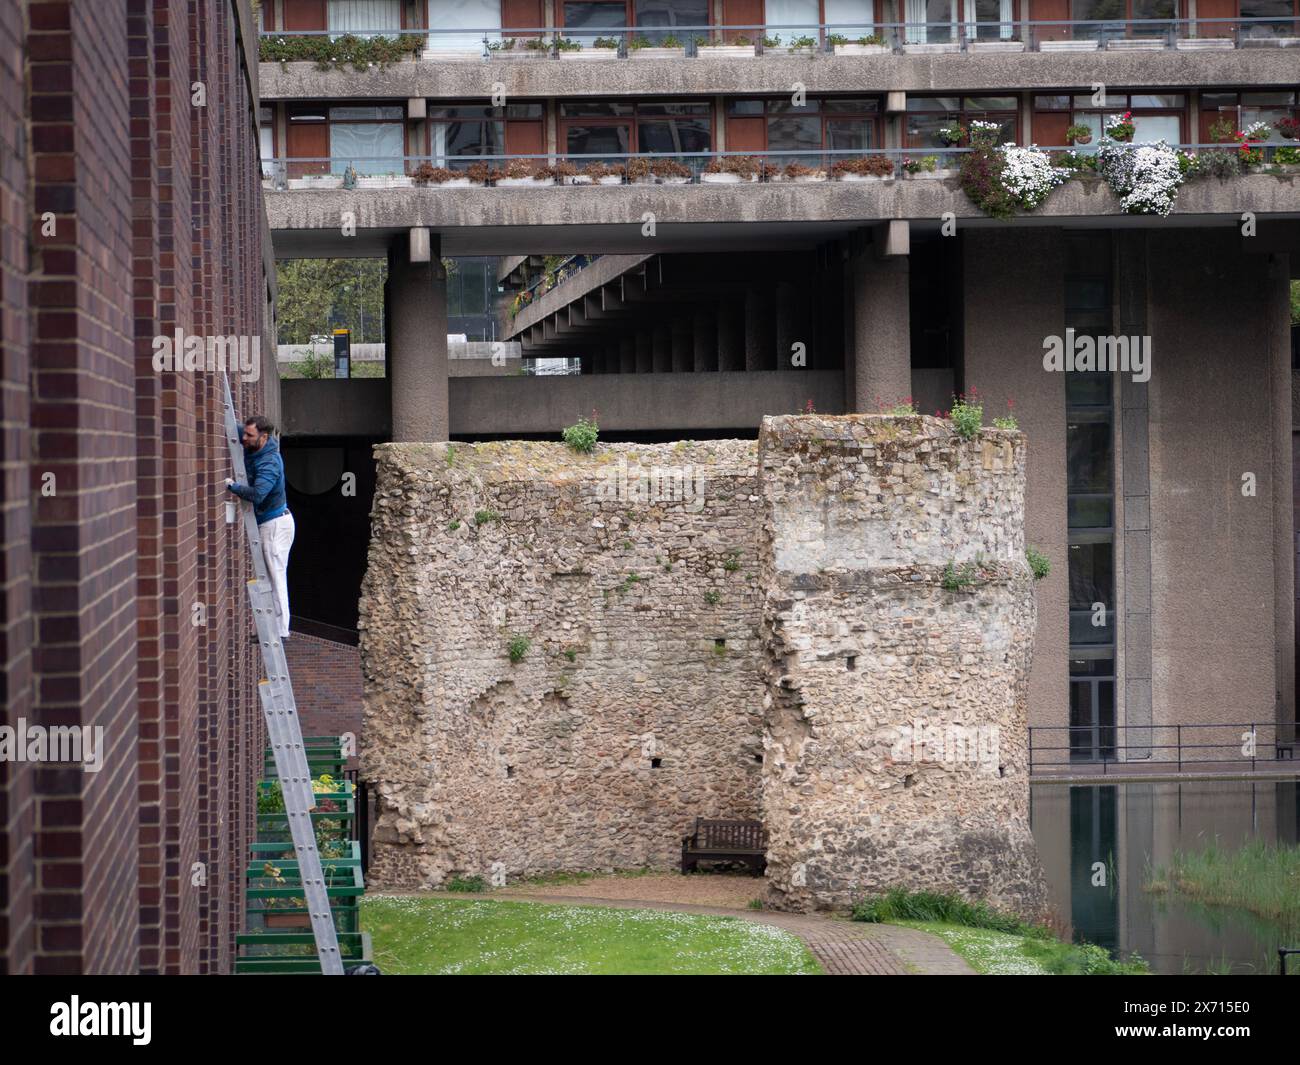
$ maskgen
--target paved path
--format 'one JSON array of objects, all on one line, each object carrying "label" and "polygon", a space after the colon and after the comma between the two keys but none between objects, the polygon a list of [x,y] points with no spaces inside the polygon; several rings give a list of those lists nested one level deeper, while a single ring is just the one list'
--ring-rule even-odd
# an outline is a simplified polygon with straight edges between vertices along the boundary
[{"label": "paved path", "polygon": [[733,917],[783,928],[802,939],[829,975],[972,975],[976,972],[939,937],[913,929],[889,925],[870,924],[814,914],[798,914],[657,901],[552,895],[495,890],[477,897],[559,905],[585,905],[615,908],[662,910]]}]

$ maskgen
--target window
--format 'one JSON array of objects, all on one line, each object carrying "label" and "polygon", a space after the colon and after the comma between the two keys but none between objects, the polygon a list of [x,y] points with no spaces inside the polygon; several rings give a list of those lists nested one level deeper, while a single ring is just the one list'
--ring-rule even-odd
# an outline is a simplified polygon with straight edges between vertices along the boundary
[{"label": "window", "polygon": [[828,25],[828,32],[847,37],[851,41],[856,41],[860,38],[874,34],[875,10],[874,0],[824,0],[823,7],[825,21]]},{"label": "window", "polygon": [[1269,143],[1280,144],[1285,142],[1274,123],[1283,118],[1300,118],[1300,103],[1295,92],[1202,93],[1200,104],[1200,143],[1215,143],[1210,129],[1226,117],[1236,130],[1243,130],[1253,123],[1263,121],[1269,128]]},{"label": "window", "polygon": [[261,162],[262,176],[267,177],[272,175],[274,169],[275,155],[275,144],[273,110],[269,107],[259,107],[259,153]]},{"label": "window", "polygon": [[404,173],[404,108],[400,106],[342,106],[329,108],[331,173],[343,174],[350,165],[360,175]]},{"label": "window", "polygon": [[957,20],[955,0],[904,0],[905,43],[948,43],[956,40]]},{"label": "window", "polygon": [[505,149],[505,117],[507,109],[475,104],[429,108],[430,154],[433,165],[461,171],[479,160],[459,157],[489,156],[502,154]]},{"label": "window", "polygon": [[1170,145],[1184,143],[1184,123],[1187,107],[1187,98],[1185,93],[1148,94],[1120,92],[1106,95],[1102,106],[1095,105],[1091,95],[1062,96],[1034,96],[1035,140],[1042,145],[1055,146],[1064,144],[1064,130],[1070,125],[1087,126],[1093,134],[1091,143],[1079,151],[1095,151],[1101,140],[1106,119],[1130,111],[1135,129],[1134,141],[1139,143],[1163,140]]},{"label": "window", "polygon": [[577,101],[560,105],[560,143],[568,155],[604,157],[597,159],[572,159],[579,167],[595,161],[622,163],[616,156],[637,153],[674,155],[710,151],[712,147],[712,105],[707,103],[660,101],[651,102]]},{"label": "window", "polygon": [[1129,24],[1134,20],[1177,19],[1179,9],[1177,0],[1071,0],[1070,13],[1071,20],[1091,22],[1095,24],[1073,27],[1075,39],[1097,39],[1103,35],[1109,38],[1127,35],[1131,37],[1150,36],[1162,36],[1168,32],[1170,25],[1152,21],[1138,25]]},{"label": "window", "polygon": [[377,31],[388,31],[400,34],[402,24],[401,15],[401,0],[328,0],[328,28],[332,31],[331,36],[335,38],[345,32],[366,37],[381,35]]},{"label": "window", "polygon": [[430,49],[477,53],[482,51],[484,36],[491,44],[499,40],[502,21],[502,0],[455,0],[454,3],[434,3],[430,5],[430,28],[425,45]]},{"label": "window", "polygon": [[[830,163],[820,153],[825,150],[861,151],[879,147],[878,122],[879,102],[872,98],[809,97],[804,104],[795,106],[787,96],[773,100],[733,100],[728,102],[728,150],[764,152],[809,152],[806,156],[784,155],[771,160],[777,166],[795,162],[817,169]],[[766,121],[755,121],[762,114]]]},{"label": "window", "polygon": [[660,44],[667,36],[674,36],[683,44],[688,37],[704,36],[702,28],[711,24],[709,0],[563,0],[560,9],[562,13],[562,27],[568,37],[587,45],[598,36],[616,36],[618,31],[633,27],[653,44]]},{"label": "window", "polygon": [[1262,19],[1277,20],[1263,23],[1245,23],[1240,26],[1241,36],[1254,37],[1287,36],[1292,38],[1300,34],[1300,29],[1293,20],[1300,14],[1300,7],[1295,0],[1240,0],[1240,16],[1244,19]]},{"label": "window", "polygon": [[906,148],[941,148],[946,146],[938,134],[939,129],[956,121],[965,127],[975,120],[999,123],[998,143],[1018,140],[1018,102],[1015,96],[983,97],[917,97],[909,95],[907,102],[906,134]]}]

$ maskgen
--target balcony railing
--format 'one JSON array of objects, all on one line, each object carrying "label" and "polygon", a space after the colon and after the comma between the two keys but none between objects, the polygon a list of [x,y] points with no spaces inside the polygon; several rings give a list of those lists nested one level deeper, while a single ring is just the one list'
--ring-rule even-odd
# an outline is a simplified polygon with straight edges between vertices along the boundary
[{"label": "balcony railing", "polygon": [[1191,771],[1231,771],[1252,772],[1262,768],[1300,771],[1300,762],[1296,762],[1297,723],[1247,722],[1168,725],[1139,725],[1097,724],[1073,726],[1030,726],[1029,731],[1029,770],[1032,775],[1046,775],[1092,765],[1098,767],[1103,776],[1112,770],[1149,770],[1173,773]]},{"label": "balcony railing", "polygon": [[[355,158],[341,157],[284,158],[264,161],[264,186],[277,189],[326,189],[426,187],[537,187],[559,185],[665,185],[845,181],[903,177],[919,179],[953,176],[969,147],[912,147],[908,148],[696,152],[692,153],[514,154],[438,156],[432,155]],[[1203,152],[1239,152],[1236,142],[1172,144],[1168,147],[1192,154]],[[1081,146],[1035,146],[1049,153],[1094,154],[1098,145]],[[1278,148],[1292,147],[1284,143],[1253,143],[1267,166]]]},{"label": "balcony railing", "polygon": [[741,24],[665,27],[618,27],[583,30],[571,28],[448,28],[294,31],[262,31],[264,60],[277,61],[276,46],[297,39],[330,38],[425,37],[427,56],[486,60],[686,58],[731,55],[858,55],[879,53],[940,52],[977,53],[990,52],[1127,50],[1209,50],[1260,47],[1300,46],[1300,17],[1238,18],[962,21],[778,24]]}]

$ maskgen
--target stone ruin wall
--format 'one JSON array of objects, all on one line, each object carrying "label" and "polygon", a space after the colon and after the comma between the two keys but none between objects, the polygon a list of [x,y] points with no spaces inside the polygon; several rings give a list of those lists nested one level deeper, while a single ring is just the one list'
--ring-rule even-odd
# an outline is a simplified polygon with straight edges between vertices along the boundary
[{"label": "stone ruin wall", "polygon": [[[423,887],[504,868],[512,877],[564,870],[670,867],[680,854],[680,840],[696,817],[757,818],[763,681],[759,661],[758,536],[761,528],[754,442],[729,441],[667,445],[602,445],[589,457],[550,443],[380,445],[369,566],[363,590],[361,628],[366,688],[362,764],[379,797],[370,878],[380,886]],[[511,664],[507,642],[516,633],[531,641],[522,661]]]},{"label": "stone ruin wall", "polygon": [[[763,790],[764,819],[771,837],[767,873],[773,904],[784,909],[842,905],[896,886],[950,891],[1037,916],[1046,892],[1028,820],[1027,687],[1035,619],[1034,593],[1023,540],[1024,436],[991,429],[967,443],[936,418],[903,418],[768,418],[760,440],[761,490],[766,502],[762,571],[768,692]],[[972,586],[949,591],[942,586],[950,563]]]},{"label": "stone ruin wall", "polygon": [[[1033,591],[1023,545],[1024,437],[992,429],[967,443],[936,419],[814,415],[765,419],[760,441],[598,446],[590,457],[546,443],[382,445],[361,624],[366,687],[362,772],[377,792],[371,879],[378,886],[428,888],[455,876],[532,875],[551,871],[676,866],[681,838],[696,817],[763,818],[769,831],[768,902],[785,909],[837,906],[890,886],[952,890],[1033,914],[1042,903],[1042,878],[1028,825],[1026,688],[1034,622]],[[947,563],[972,564],[973,587],[955,592],[941,587]],[[685,493],[637,478],[655,470],[685,473]],[[506,647],[515,633],[531,641],[522,661],[512,665]]]}]

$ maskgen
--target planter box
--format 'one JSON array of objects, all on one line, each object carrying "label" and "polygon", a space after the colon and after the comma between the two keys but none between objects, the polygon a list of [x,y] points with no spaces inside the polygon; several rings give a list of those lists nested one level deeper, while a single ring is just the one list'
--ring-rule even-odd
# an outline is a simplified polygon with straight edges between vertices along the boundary
[{"label": "planter box", "polygon": [[757,181],[757,175],[746,177],[732,173],[702,173],[700,179],[702,183],[717,184],[727,184],[750,183]]},{"label": "planter box", "polygon": [[656,179],[652,174],[629,179],[629,184],[640,186],[654,185],[657,183]]},{"label": "planter box", "polygon": [[1166,46],[1164,39],[1160,38],[1121,38],[1108,40],[1106,44],[1106,50],[1123,51],[1141,51],[1164,50]]},{"label": "planter box", "polygon": [[471,187],[475,184],[467,177],[465,178],[455,178],[439,183],[430,181],[416,187],[428,188]]},{"label": "planter box", "polygon": [[679,48],[646,47],[641,49],[629,50],[629,57],[636,59],[656,59],[661,60],[666,59],[685,58],[685,47]]},{"label": "planter box", "polygon": [[960,44],[956,42],[946,42],[942,43],[905,43],[903,49],[905,54],[940,54],[960,52]]},{"label": "planter box", "polygon": [[1012,40],[992,40],[990,41],[973,41],[969,43],[968,50],[974,53],[1016,53],[1025,51],[1025,42]]},{"label": "planter box", "polygon": [[753,45],[718,45],[714,46],[701,46],[698,50],[698,55],[702,57],[728,56],[735,57],[753,57],[756,53]]},{"label": "planter box", "polygon": [[1082,52],[1098,50],[1099,42],[1095,40],[1066,40],[1046,41],[1040,43],[1040,50],[1044,52]]},{"label": "planter box", "polygon": [[621,185],[624,183],[624,179],[620,176],[604,176],[597,179],[596,183],[602,185]]},{"label": "planter box", "polygon": [[1241,41],[1242,47],[1300,47],[1300,38],[1292,37],[1266,37],[1247,37]]},{"label": "planter box", "polygon": [[1236,46],[1231,38],[1193,38],[1177,40],[1175,45],[1178,50],[1192,51],[1209,50],[1231,50]]},{"label": "planter box", "polygon": [[576,185],[590,185],[594,183],[592,178],[587,175],[575,175],[565,179],[565,184]]},{"label": "planter box", "polygon": [[801,47],[797,48],[777,46],[778,47],[765,48],[763,54],[774,56],[799,56],[811,58],[816,50],[814,46]]},{"label": "planter box", "polygon": [[896,175],[883,176],[851,174],[844,174],[832,179],[836,181],[850,183],[888,181],[892,181],[896,180]]},{"label": "planter box", "polygon": [[413,183],[411,176],[389,175],[387,176],[358,176],[356,185],[357,189],[387,189],[411,187]]},{"label": "planter box", "polygon": [[585,48],[579,51],[560,51],[560,58],[565,61],[575,60],[610,59],[618,59],[618,49],[604,48]]},{"label": "planter box", "polygon": [[834,55],[839,56],[851,56],[885,54],[890,53],[890,48],[883,44],[861,44],[851,43],[842,45],[838,44],[834,46]]},{"label": "planter box", "polygon": [[947,169],[937,169],[933,171],[913,173],[905,173],[905,178],[909,180],[943,180],[956,176],[959,171]]},{"label": "planter box", "polygon": [[343,187],[343,175],[314,175],[287,179],[287,185],[289,189],[338,189]]},{"label": "planter box", "polygon": [[532,177],[520,178],[503,177],[496,181],[496,187],[539,187],[553,184],[553,179]]},{"label": "planter box", "polygon": [[482,49],[481,45],[476,48],[452,49],[426,49],[422,52],[421,59],[426,62],[442,62],[446,61],[459,62],[474,62],[482,59]]},{"label": "planter box", "polygon": [[689,177],[674,176],[665,178],[658,178],[659,183],[666,185],[678,185],[689,184],[691,180]]}]

